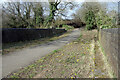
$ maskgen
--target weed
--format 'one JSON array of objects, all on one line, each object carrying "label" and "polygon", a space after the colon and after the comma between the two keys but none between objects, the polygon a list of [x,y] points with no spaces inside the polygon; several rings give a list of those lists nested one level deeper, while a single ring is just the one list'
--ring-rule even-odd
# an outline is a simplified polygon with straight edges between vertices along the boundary
[{"label": "weed", "polygon": [[74,57],[73,55],[69,57],[65,60],[65,62],[70,63],[76,63],[75,55]]},{"label": "weed", "polygon": [[58,51],[59,50],[54,50],[53,53],[57,53]]},{"label": "weed", "polygon": [[63,75],[65,72],[66,71],[62,71],[61,74]]},{"label": "weed", "polygon": [[79,75],[78,73],[79,79],[81,77],[80,73]]},{"label": "weed", "polygon": [[40,68],[42,68],[46,66],[47,65],[41,65]]},{"label": "weed", "polygon": [[78,39],[73,42],[77,42],[77,43],[81,40],[82,36],[82,34],[80,34],[79,38],[76,38]]},{"label": "weed", "polygon": [[16,76],[10,76],[10,78],[19,78],[19,77],[15,75]]},{"label": "weed", "polygon": [[29,78],[34,78],[32,77],[36,74],[29,74]]},{"label": "weed", "polygon": [[82,56],[85,56],[85,54],[83,53],[79,54]]}]

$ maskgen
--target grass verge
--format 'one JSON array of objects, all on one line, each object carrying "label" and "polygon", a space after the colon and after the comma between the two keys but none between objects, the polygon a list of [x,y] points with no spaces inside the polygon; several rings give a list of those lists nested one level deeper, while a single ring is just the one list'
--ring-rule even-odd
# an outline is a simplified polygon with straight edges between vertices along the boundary
[{"label": "grass verge", "polygon": [[104,49],[100,43],[100,41],[98,41],[97,44],[99,45],[99,49],[101,52],[103,60],[106,66],[106,68],[109,74],[110,78],[117,78],[117,77],[114,72],[110,64],[109,64],[107,56],[105,52],[104,53]]}]

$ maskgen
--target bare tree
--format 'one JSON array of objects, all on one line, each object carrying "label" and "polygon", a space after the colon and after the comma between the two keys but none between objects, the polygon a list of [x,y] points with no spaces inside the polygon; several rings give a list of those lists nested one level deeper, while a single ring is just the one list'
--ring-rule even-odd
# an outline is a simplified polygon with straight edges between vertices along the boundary
[{"label": "bare tree", "polygon": [[56,0],[51,0],[53,1],[49,0],[49,3],[50,13],[48,17],[49,18],[47,18],[45,23],[47,24],[51,22],[55,23],[54,22],[54,18],[57,16],[66,16],[66,14],[65,13],[69,10],[65,9],[68,8],[72,9],[75,5],[71,2],[69,2],[65,3],[67,2],[63,2]]},{"label": "bare tree", "polygon": [[[36,22],[34,24],[33,20],[34,20],[36,21],[35,16],[37,16],[36,19],[38,16],[42,16],[43,13],[40,12],[43,12],[42,7],[39,3],[36,4],[37,3],[27,2],[6,2],[8,3],[4,3],[3,8],[3,17],[7,18],[3,20],[3,23],[4,25],[2,26],[9,26],[15,28],[33,28],[36,24]],[[6,24],[4,24],[4,23],[6,20]],[[39,7],[38,5],[39,4]],[[38,19],[37,20],[38,22]]]}]

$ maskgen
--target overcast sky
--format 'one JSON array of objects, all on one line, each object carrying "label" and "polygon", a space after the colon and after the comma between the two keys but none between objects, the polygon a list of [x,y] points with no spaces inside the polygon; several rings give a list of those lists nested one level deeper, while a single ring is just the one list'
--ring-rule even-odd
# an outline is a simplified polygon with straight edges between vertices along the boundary
[{"label": "overcast sky", "polygon": [[[117,2],[120,0],[62,0],[65,1],[69,1],[67,2],[72,1],[79,3],[80,5],[72,10],[69,10],[67,14],[68,18],[71,19],[72,19],[72,16],[71,15],[76,12],[77,8],[78,10],[79,8],[82,4],[84,1],[91,2],[89,1],[93,1],[96,2],[94,1],[104,2],[108,2],[107,5],[108,3],[108,7],[109,11],[115,9],[113,10],[118,10],[118,6]],[[47,2],[49,0],[0,0],[0,3],[11,1],[16,2],[17,1],[18,3],[18,1],[31,2],[37,2],[38,1],[43,2]],[[114,1],[115,3],[113,3]],[[48,14],[48,13],[47,12],[47,14]]]},{"label": "overcast sky", "polygon": [[[67,2],[65,1],[70,2],[74,2],[72,1],[77,2],[85,2],[83,1],[92,2],[98,1],[101,2],[119,2],[119,0],[62,0],[60,1],[64,1]],[[0,0],[0,4],[2,2],[11,1],[18,2],[18,1],[31,2],[47,2],[49,0]]]}]

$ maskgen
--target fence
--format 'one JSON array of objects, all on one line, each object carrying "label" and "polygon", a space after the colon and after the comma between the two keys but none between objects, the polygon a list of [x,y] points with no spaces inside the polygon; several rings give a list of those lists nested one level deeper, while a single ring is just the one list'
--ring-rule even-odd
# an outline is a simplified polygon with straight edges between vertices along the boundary
[{"label": "fence", "polygon": [[2,31],[2,43],[16,42],[21,41],[30,40],[43,38],[47,37],[51,37],[55,35],[59,35],[67,31],[64,29],[30,29],[16,28],[3,28]]}]

